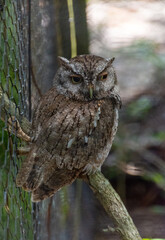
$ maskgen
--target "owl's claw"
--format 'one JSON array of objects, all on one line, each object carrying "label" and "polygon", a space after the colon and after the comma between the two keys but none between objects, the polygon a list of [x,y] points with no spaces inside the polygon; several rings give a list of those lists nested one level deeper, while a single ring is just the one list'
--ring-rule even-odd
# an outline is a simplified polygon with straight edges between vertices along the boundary
[{"label": "owl's claw", "polygon": [[90,175],[96,173],[98,171],[100,171],[100,167],[101,169],[100,164],[98,167],[98,164],[93,164],[89,163],[84,167],[82,173],[83,171],[83,175]]},{"label": "owl's claw", "polygon": [[31,137],[29,136],[24,132],[23,131],[20,125],[20,124],[17,119],[13,116],[9,118],[8,121],[8,128],[10,132],[16,131],[16,133],[17,137],[18,137],[27,142],[31,142]]}]

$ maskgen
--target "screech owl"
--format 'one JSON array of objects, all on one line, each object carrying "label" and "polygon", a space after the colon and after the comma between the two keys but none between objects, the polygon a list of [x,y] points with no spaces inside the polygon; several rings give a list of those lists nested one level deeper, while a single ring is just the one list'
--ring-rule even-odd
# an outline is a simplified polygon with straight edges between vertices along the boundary
[{"label": "screech owl", "polygon": [[36,202],[51,196],[64,185],[70,184],[81,174],[91,174],[99,169],[108,155],[117,129],[118,121],[118,112],[121,102],[118,92],[116,75],[112,63],[114,59],[105,59],[101,57],[93,55],[81,55],[68,60],[63,57],[59,57],[60,66],[56,74],[54,81],[54,87],[47,92],[40,100],[34,114],[32,125],[33,131],[33,140],[30,151],[19,172],[17,178],[17,185],[22,186],[24,190],[32,192],[32,201]]}]

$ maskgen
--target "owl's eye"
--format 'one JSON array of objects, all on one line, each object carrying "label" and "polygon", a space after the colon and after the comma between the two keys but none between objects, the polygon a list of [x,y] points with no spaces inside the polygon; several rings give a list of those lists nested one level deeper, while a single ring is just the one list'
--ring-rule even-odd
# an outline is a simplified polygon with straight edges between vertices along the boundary
[{"label": "owl's eye", "polygon": [[71,75],[71,80],[73,84],[78,84],[82,82],[82,77],[78,75]]},{"label": "owl's eye", "polygon": [[106,72],[101,73],[98,77],[98,80],[101,81],[105,81],[107,79],[108,73]]}]

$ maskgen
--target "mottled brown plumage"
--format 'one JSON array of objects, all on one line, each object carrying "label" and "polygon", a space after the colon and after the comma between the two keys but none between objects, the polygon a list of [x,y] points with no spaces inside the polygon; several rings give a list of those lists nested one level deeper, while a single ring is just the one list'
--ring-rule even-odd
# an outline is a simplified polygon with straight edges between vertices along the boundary
[{"label": "mottled brown plumage", "polygon": [[60,58],[61,66],[57,72],[54,83],[54,87],[47,92],[41,99],[37,108],[34,114],[33,123],[33,135],[34,137],[31,150],[17,176],[17,185],[22,187],[28,191],[32,191],[32,201],[39,201],[52,195],[63,186],[71,183],[81,174],[90,174],[100,168],[107,156],[110,150],[114,136],[116,132],[118,120],[118,110],[120,103],[120,98],[118,95],[116,86],[117,82],[115,72],[112,66],[113,59],[108,60],[92,55],[82,55],[74,58],[69,61],[64,58]]}]

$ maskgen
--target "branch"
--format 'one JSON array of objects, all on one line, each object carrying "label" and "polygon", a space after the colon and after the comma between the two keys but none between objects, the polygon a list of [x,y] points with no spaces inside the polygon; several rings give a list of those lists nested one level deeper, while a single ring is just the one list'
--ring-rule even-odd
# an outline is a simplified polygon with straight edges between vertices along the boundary
[{"label": "branch", "polygon": [[30,135],[31,131],[31,124],[26,117],[20,116],[19,110],[18,109],[15,103],[14,103],[8,98],[7,94],[3,92],[2,88],[0,86],[0,118],[5,122],[6,114],[10,114],[10,117],[12,117],[14,116],[19,122],[21,128],[23,132],[27,134],[28,135]]},{"label": "branch", "polygon": [[88,180],[87,180],[90,187],[108,214],[112,219],[116,228],[116,232],[118,232],[122,240],[142,240],[134,224],[125,207],[119,196],[115,190],[113,188],[110,183],[104,176],[101,172],[96,172],[96,173],[89,176],[88,175]]}]

